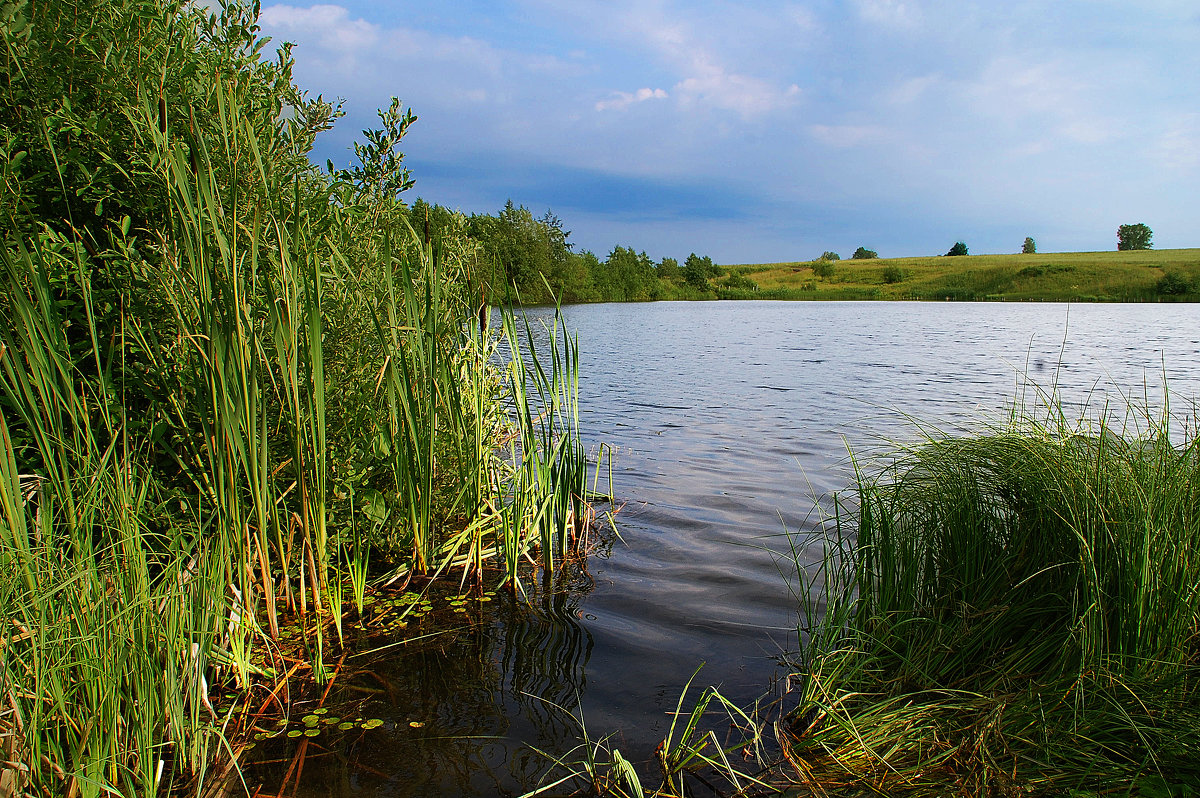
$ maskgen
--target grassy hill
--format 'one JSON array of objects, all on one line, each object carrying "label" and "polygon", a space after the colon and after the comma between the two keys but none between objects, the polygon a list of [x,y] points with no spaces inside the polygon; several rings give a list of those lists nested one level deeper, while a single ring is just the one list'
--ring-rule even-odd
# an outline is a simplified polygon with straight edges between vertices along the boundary
[{"label": "grassy hill", "polygon": [[718,290],[722,298],[792,299],[801,300],[901,299],[977,301],[1200,301],[1200,249],[1190,249],[929,257],[730,265],[724,267],[730,275]]}]

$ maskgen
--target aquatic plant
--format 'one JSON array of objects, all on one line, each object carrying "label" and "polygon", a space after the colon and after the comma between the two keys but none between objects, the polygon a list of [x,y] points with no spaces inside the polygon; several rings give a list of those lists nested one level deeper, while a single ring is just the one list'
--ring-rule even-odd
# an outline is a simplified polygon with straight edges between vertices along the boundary
[{"label": "aquatic plant", "polygon": [[[0,267],[0,712],[1,780],[31,794],[150,795],[174,789],[200,790],[217,755],[235,748],[223,735],[258,684],[274,697],[295,677],[323,682],[348,595],[362,614],[371,562],[386,563],[394,574],[433,576],[458,567],[464,582],[502,549],[518,560],[535,538],[520,523],[515,541],[502,540],[501,508],[517,501],[512,485],[536,493],[547,564],[564,549],[548,533],[586,518],[571,376],[558,356],[534,371],[553,394],[553,433],[545,435],[520,397],[513,406],[529,418],[529,432],[516,436],[517,462],[537,463],[526,477],[515,474],[499,452],[507,386],[501,366],[490,361],[497,335],[480,322],[470,263],[447,258],[412,230],[386,176],[369,170],[325,175],[307,163],[313,138],[337,113],[293,86],[289,51],[264,60],[252,6],[232,5],[211,11],[187,3],[146,1],[127,5],[43,3],[6,9],[25,23],[1,26],[11,81],[0,101],[6,125],[0,206],[5,225]],[[281,667],[282,623],[298,618],[306,662]],[[80,45],[59,72],[48,73],[50,33]],[[217,686],[233,688],[239,701],[216,701]]]},{"label": "aquatic plant", "polygon": [[[570,785],[576,795],[582,794],[634,798],[650,795],[659,798],[679,798],[693,794],[693,784],[702,784],[715,794],[720,794],[705,775],[725,780],[737,795],[778,793],[776,787],[763,780],[765,755],[761,724],[711,686],[705,688],[690,709],[685,711],[689,690],[701,668],[697,668],[681,691],[667,734],[654,753],[662,777],[659,786],[651,790],[645,788],[634,764],[610,743],[610,736],[594,740],[588,732],[581,709],[577,715],[556,704],[551,706],[568,716],[578,731],[579,743],[560,756],[534,749],[550,763],[538,788],[522,795],[528,798]],[[725,742],[719,739],[716,729],[727,725]],[[720,720],[714,723],[709,715],[716,715]]]},{"label": "aquatic plant", "polygon": [[826,530],[827,560],[807,576],[802,626],[807,645],[798,661],[801,701],[784,725],[780,740],[799,777],[819,794],[854,788],[898,795],[1108,794],[1166,785],[1194,790],[1200,783],[1200,684],[1196,667],[1200,626],[1200,454],[1193,418],[1185,425],[1165,412],[1129,417],[1123,426],[1104,416],[1095,425],[1068,423],[1057,402],[1044,417],[1020,412],[1000,428],[962,436],[929,436],[882,463],[858,467],[856,494],[838,499]]}]

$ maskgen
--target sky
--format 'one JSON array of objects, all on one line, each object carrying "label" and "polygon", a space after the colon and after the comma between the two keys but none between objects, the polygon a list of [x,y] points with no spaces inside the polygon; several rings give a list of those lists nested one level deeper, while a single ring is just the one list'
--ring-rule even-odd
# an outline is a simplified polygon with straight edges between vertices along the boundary
[{"label": "sky", "polygon": [[277,4],[264,0],[259,24],[277,42],[295,42],[295,81],[313,95],[342,99],[345,117],[319,140],[314,160],[346,165],[362,129],[378,127],[376,111],[396,96],[419,117],[400,146],[417,185],[405,194],[469,213],[498,213],[508,198],[539,216],[549,208],[564,221],[576,250],[590,250],[603,257],[617,245],[682,260],[692,251],[724,264],[809,260],[831,250],[846,258],[861,245],[888,257],[940,255],[962,240],[973,254],[1019,252],[1026,235],[1035,238],[1039,252],[1115,250],[1118,225],[1141,222],[1153,228],[1155,248],[1200,247],[1200,4],[1194,0],[1044,0],[844,0],[736,2],[649,0],[459,0]]}]

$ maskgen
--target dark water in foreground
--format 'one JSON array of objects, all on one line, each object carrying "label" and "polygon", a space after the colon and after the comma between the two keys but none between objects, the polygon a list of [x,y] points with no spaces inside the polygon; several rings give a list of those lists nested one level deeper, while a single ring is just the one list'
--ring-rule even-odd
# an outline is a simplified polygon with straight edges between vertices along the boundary
[{"label": "dark water in foreground", "polygon": [[[375,730],[323,734],[311,741],[295,795],[517,795],[535,787],[547,764],[527,746],[561,754],[578,742],[578,726],[555,703],[584,717],[592,738],[615,732],[612,743],[634,761],[648,760],[664,735],[683,686],[703,661],[697,683],[720,685],[723,695],[746,704],[765,694],[782,673],[777,656],[796,647],[795,610],[779,560],[767,551],[784,549],[783,529],[802,532],[814,525],[813,498],[847,485],[847,445],[864,454],[883,438],[914,438],[910,417],[948,430],[1002,415],[1017,397],[1035,405],[1039,393],[1026,380],[1058,391],[1069,407],[1124,408],[1127,399],[1161,407],[1165,379],[1174,411],[1185,410],[1200,393],[1200,305],[1140,305],[725,302],[574,306],[563,311],[581,343],[581,401],[585,439],[614,446],[621,541],[589,561],[589,577],[525,610],[494,602],[495,610],[460,636],[358,662],[334,685],[330,706],[384,721]],[[296,747],[295,740],[266,743],[264,755],[284,761],[247,769],[249,787],[275,793]]]}]

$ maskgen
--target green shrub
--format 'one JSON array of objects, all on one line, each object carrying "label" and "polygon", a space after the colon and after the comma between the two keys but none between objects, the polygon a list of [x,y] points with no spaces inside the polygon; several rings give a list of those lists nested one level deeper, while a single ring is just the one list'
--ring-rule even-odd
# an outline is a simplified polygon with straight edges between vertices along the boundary
[{"label": "green shrub", "polygon": [[746,276],[736,272],[729,275],[720,281],[720,285],[726,288],[742,290],[754,290],[758,285]]},{"label": "green shrub", "polygon": [[896,266],[892,265],[884,268],[882,273],[883,281],[888,284],[893,284],[901,282],[905,277],[903,270]]},{"label": "green shrub", "polygon": [[832,261],[823,259],[813,262],[812,269],[815,276],[822,278],[829,278],[833,276],[835,272],[835,267]]},{"label": "green shrub", "polygon": [[1172,271],[1164,274],[1156,283],[1156,292],[1161,295],[1175,296],[1189,293],[1190,287],[1188,280],[1178,272]]}]

